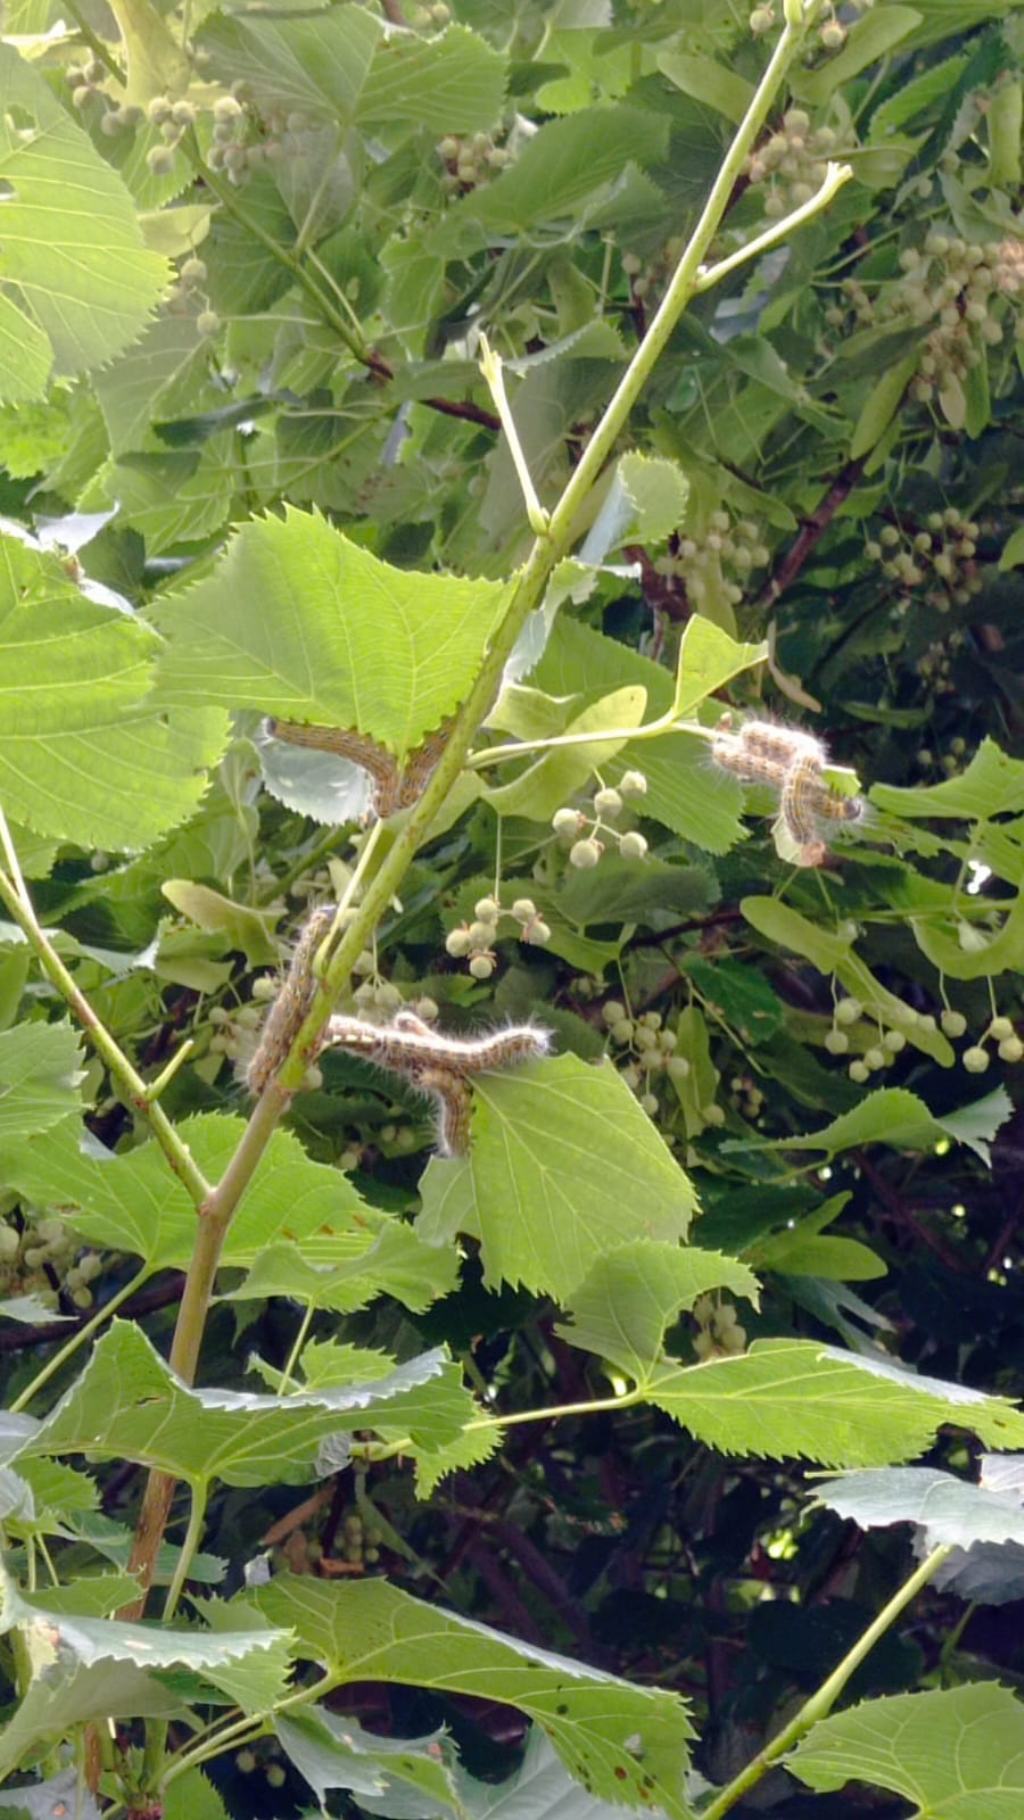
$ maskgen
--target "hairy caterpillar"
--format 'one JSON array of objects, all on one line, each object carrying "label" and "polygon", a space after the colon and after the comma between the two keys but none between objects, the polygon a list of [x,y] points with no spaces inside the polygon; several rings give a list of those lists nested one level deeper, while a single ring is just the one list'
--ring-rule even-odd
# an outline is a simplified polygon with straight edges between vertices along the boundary
[{"label": "hairy caterpillar", "polygon": [[463,1078],[487,1071],[506,1068],[543,1057],[550,1051],[550,1032],[530,1025],[510,1026],[473,1039],[452,1038],[435,1031],[410,1011],[403,1011],[388,1025],[377,1025],[349,1015],[336,1015],[327,1022],[324,1041],[364,1054],[377,1065],[392,1072],[404,1074],[417,1067],[430,1066]]},{"label": "hairy caterpillar", "polygon": [[257,1047],[246,1070],[246,1083],[253,1094],[260,1095],[280,1069],[312,1004],[316,989],[313,960],[317,950],[330,931],[334,914],[324,908],[312,912],[302,930],[289,967],[265,1020]]},{"label": "hairy caterpillar", "polygon": [[460,1156],[468,1149],[470,1103],[469,1084],[473,1076],[539,1059],[550,1051],[550,1032],[530,1025],[510,1026],[479,1038],[461,1039],[439,1034],[410,1011],[402,1011],[388,1025],[377,1025],[349,1015],[336,1015],[329,1020],[324,1033],[323,1046],[336,1045],[361,1055],[377,1066],[406,1080],[411,1087],[434,1103],[437,1113],[438,1150],[445,1156]]},{"label": "hairy caterpillar", "polygon": [[404,771],[387,750],[371,737],[356,730],[296,722],[270,717],[266,724],[271,736],[293,745],[332,753],[354,762],[370,775],[374,786],[371,809],[378,818],[383,819],[414,804],[422,793],[445,748],[449,731],[447,724],[433,733],[410,755]]},{"label": "hairy caterpillar", "polygon": [[776,827],[783,856],[802,866],[820,866],[828,849],[822,835],[822,823],[845,823],[860,819],[864,805],[860,798],[844,796],[831,788],[825,776],[827,753],[821,742],[809,733],[761,721],[747,721],[734,733],[728,716],[720,723],[710,747],[715,762],[747,782],[761,783],[779,792],[780,812]]}]

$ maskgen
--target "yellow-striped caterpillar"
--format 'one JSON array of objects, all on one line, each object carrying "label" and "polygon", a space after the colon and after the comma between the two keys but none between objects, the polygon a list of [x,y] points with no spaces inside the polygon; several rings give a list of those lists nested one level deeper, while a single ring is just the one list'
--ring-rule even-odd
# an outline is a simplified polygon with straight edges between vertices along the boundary
[{"label": "yellow-striped caterpillar", "polygon": [[780,812],[775,832],[782,855],[800,866],[820,866],[827,854],[822,825],[853,822],[861,817],[865,808],[861,798],[844,796],[831,788],[825,774],[828,758],[823,744],[814,736],[803,731],[756,720],[745,722],[734,732],[728,715],[720,724],[710,745],[714,761],[746,782],[759,783],[780,793]]},{"label": "yellow-striped caterpillar", "polygon": [[336,1045],[363,1056],[377,1066],[405,1080],[411,1088],[433,1102],[437,1113],[437,1148],[443,1156],[461,1156],[468,1150],[470,1105],[469,1086],[474,1076],[543,1058],[550,1050],[551,1033],[531,1025],[510,1026],[473,1039],[450,1038],[432,1029],[409,1010],[398,1013],[392,1022],[382,1026],[348,1015],[336,1015],[327,1022],[322,1045]]},{"label": "yellow-striped caterpillar", "polygon": [[335,754],[356,764],[369,774],[373,782],[371,813],[382,819],[413,805],[422,793],[445,748],[449,734],[448,724],[430,734],[409,756],[404,770],[387,750],[370,736],[356,730],[295,722],[271,716],[266,723],[268,734],[289,744]]}]

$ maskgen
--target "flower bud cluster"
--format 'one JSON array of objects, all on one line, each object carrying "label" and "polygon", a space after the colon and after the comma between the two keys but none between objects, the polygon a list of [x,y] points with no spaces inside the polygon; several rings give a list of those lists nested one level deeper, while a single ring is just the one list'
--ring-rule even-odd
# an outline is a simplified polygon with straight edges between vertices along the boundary
[{"label": "flower bud cluster", "polygon": [[851,276],[841,286],[846,308],[836,305],[826,311],[826,319],[835,329],[845,327],[851,309],[858,324],[867,327],[907,319],[928,331],[920,350],[917,374],[911,385],[911,397],[922,404],[938,399],[949,422],[960,428],[965,410],[963,383],[969,371],[985,361],[985,347],[1000,345],[1008,312],[1015,321],[1015,334],[1024,335],[1024,241],[1015,237],[983,244],[932,228],[920,245],[906,246],[899,256],[901,276],[872,299],[861,281]]},{"label": "flower bud cluster", "polygon": [[85,1311],[93,1306],[94,1294],[90,1285],[101,1275],[103,1267],[101,1256],[92,1250],[79,1253],[78,1241],[64,1220],[54,1215],[38,1217],[28,1215],[22,1230],[10,1221],[0,1218],[0,1299],[30,1295],[56,1307],[55,1282],[78,1309]]},{"label": "flower bud cluster", "polygon": [[741,603],[752,572],[767,568],[771,555],[755,523],[747,519],[735,520],[727,510],[719,509],[710,514],[707,531],[701,536],[686,534],[675,539],[669,552],[655,561],[657,574],[682,580],[689,598],[698,609],[710,597],[721,596],[733,606]]},{"label": "flower bud cluster", "polygon": [[509,920],[518,926],[518,940],[529,945],[544,946],[551,940],[551,929],[539,912],[533,900],[526,896],[515,899],[511,906],[503,907],[495,896],[487,896],[476,902],[472,921],[463,923],[450,931],[445,940],[446,952],[453,958],[467,958],[469,974],[481,981],[491,978],[497,965],[497,957],[494,946],[502,919]]},{"label": "flower bud cluster", "polygon": [[166,175],[173,169],[176,152],[186,132],[194,126],[197,118],[197,108],[186,98],[175,99],[166,95],[151,98],[147,106],[145,116],[150,125],[158,129],[162,143],[151,146],[146,155],[146,164],[153,175]]},{"label": "flower bud cluster", "polygon": [[484,184],[515,160],[511,146],[497,143],[490,133],[478,132],[465,138],[450,134],[442,138],[437,148],[443,166],[442,187],[446,192],[463,194]]},{"label": "flower bud cluster", "polygon": [[972,597],[981,592],[983,585],[976,558],[980,528],[977,522],[963,517],[956,508],[930,514],[917,532],[887,524],[864,545],[867,557],[880,565],[883,574],[895,583],[904,607],[917,591],[929,607],[941,612],[968,605]]},{"label": "flower bud cluster", "polygon": [[567,847],[569,865],[580,870],[594,869],[611,846],[616,846],[622,859],[641,860],[647,856],[648,841],[637,829],[620,830],[613,825],[626,810],[629,800],[644,796],[648,788],[646,774],[633,769],[623,774],[616,787],[598,786],[590,800],[589,810],[568,805],[557,810],[552,818],[552,826],[563,846]]},{"label": "flower bud cluster", "polygon": [[[945,1005],[938,1020],[932,1014],[920,1014],[910,1007],[904,1007],[901,1022],[904,1027],[884,1028],[881,1007],[866,1007],[853,995],[839,999],[835,1004],[833,1025],[824,1038],[825,1047],[834,1057],[849,1054],[854,1027],[869,1017],[877,1026],[877,1037],[848,1063],[849,1078],[860,1085],[866,1083],[872,1074],[890,1066],[907,1045],[905,1029],[914,1028],[926,1033],[940,1029],[949,1040],[959,1039],[967,1033],[967,1018],[960,1012]],[[991,1058],[985,1042],[995,1043],[1000,1061],[1013,1065],[1024,1058],[1024,1046],[1011,1019],[1006,1015],[995,1014],[979,1037],[961,1053],[961,1062],[968,1073],[984,1073],[989,1066]],[[863,1042],[864,1033],[862,1029],[858,1034]]]},{"label": "flower bud cluster", "polygon": [[812,128],[809,114],[801,108],[792,108],[784,114],[781,126],[751,152],[744,167],[744,173],[753,187],[764,187],[764,212],[770,217],[780,217],[812,199],[825,179],[827,162],[836,155],[837,134],[829,127]]},{"label": "flower bud cluster", "polygon": [[636,303],[643,303],[653,294],[660,295],[674,272],[684,249],[685,242],[682,236],[674,236],[669,238],[661,249],[646,261],[633,252],[624,252],[621,261],[623,271],[629,281],[632,298]]},{"label": "flower bud cluster", "polygon": [[609,1001],[602,1007],[602,1016],[612,1043],[619,1052],[616,1059],[622,1077],[639,1098],[644,1110],[653,1115],[658,1111],[659,1103],[653,1090],[654,1078],[661,1073],[674,1081],[685,1079],[690,1073],[689,1061],[676,1053],[678,1041],[675,1031],[665,1027],[661,1014],[649,1011],[633,1018],[620,1001]]},{"label": "flower bud cluster", "polygon": [[746,1331],[739,1322],[738,1313],[734,1304],[706,1295],[699,1298],[692,1311],[698,1330],[694,1337],[694,1349],[701,1362],[716,1357],[741,1354],[745,1349],[747,1340]]},{"label": "flower bud cluster", "polygon": [[[824,16],[818,23],[816,33],[817,43],[828,52],[841,49],[847,38],[847,28],[836,16],[830,4]],[[751,12],[749,21],[751,32],[756,36],[764,36],[777,27],[780,22],[774,0],[759,0],[759,4]],[[869,9],[874,0],[851,0],[852,10],[859,12]]]}]

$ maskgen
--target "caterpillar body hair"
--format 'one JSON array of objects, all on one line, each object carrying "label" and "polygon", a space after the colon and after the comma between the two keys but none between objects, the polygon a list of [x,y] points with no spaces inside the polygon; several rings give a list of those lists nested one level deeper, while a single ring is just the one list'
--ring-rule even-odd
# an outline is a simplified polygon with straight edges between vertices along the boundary
[{"label": "caterpillar body hair", "polygon": [[738,739],[731,735],[719,734],[711,743],[711,754],[715,763],[722,768],[731,772],[745,782],[762,783],[781,791],[786,775],[786,764],[781,761],[758,755],[744,747]]},{"label": "caterpillar body hair", "polygon": [[550,1052],[551,1032],[532,1025],[509,1026],[475,1039],[452,1038],[430,1028],[411,1012],[400,1012],[390,1024],[380,1025],[347,1015],[336,1015],[329,1020],[324,1035],[325,1045],[337,1045],[362,1054],[385,1070],[402,1075],[432,1067],[451,1077],[463,1078],[488,1071],[504,1069],[544,1057]]},{"label": "caterpillar body hair", "polygon": [[317,950],[327,935],[333,923],[333,913],[325,909],[317,909],[309,916],[300,934],[291,962],[265,1020],[257,1046],[245,1072],[246,1085],[258,1097],[280,1070],[313,1002],[316,990],[313,962]]},{"label": "caterpillar body hair", "polygon": [[469,1148],[471,1113],[470,1091],[465,1079],[429,1071],[411,1082],[412,1087],[433,1103],[435,1110],[435,1143],[439,1155],[449,1158],[465,1156]]},{"label": "caterpillar body hair", "polygon": [[379,1026],[345,1014],[330,1018],[324,1033],[324,1046],[336,1045],[363,1056],[375,1065],[405,1080],[412,1090],[432,1102],[436,1113],[436,1141],[439,1154],[449,1157],[463,1156],[468,1151],[471,1110],[470,1085],[473,1076],[539,1059],[550,1051],[551,1033],[531,1025],[511,1026],[476,1039],[449,1038],[430,1028],[411,1010],[400,1011],[391,1023]]}]

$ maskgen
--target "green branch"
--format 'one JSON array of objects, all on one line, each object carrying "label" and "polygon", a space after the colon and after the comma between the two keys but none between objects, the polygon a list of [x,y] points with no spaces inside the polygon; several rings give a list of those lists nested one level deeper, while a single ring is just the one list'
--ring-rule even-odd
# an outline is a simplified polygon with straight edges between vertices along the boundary
[{"label": "green branch", "polygon": [[790,1721],[716,1797],[702,1812],[701,1820],[721,1820],[812,1727],[830,1713],[856,1669],[916,1595],[934,1576],[953,1550],[948,1546],[941,1546],[931,1552],[890,1599],[829,1677],[804,1704]]},{"label": "green branch", "polygon": [[146,1119],[174,1174],[182,1181],[194,1203],[198,1208],[211,1191],[188,1148],[158,1104],[155,1095],[98,1016],[57,953],[38,920],[23,880],[7,822],[0,808],[0,845],[8,871],[0,870],[0,899],[36,954],[42,968],[86,1032],[130,1106]]}]

